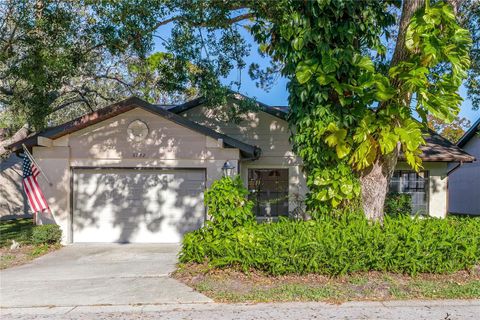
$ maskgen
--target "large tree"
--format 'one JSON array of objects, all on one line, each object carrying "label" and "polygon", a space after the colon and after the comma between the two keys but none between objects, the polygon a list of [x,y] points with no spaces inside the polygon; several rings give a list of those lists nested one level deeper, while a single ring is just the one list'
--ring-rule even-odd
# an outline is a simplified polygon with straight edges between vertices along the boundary
[{"label": "large tree", "polygon": [[[166,10],[164,1],[122,1],[118,2],[90,0],[68,1],[38,0],[6,0],[0,2],[0,125],[4,133],[0,141],[0,155],[5,152],[4,146],[27,135],[32,130],[40,130],[46,126],[65,121],[131,95],[138,95],[158,103],[168,103],[191,93],[175,91],[178,87],[167,87],[160,81],[156,69],[164,69],[170,59],[168,55],[151,55],[153,32],[157,26],[157,21],[163,17],[162,11]],[[178,62],[176,68],[184,67]],[[143,89],[152,88],[147,92]]]},{"label": "large tree", "polygon": [[[305,131],[306,135],[295,135],[299,152],[305,159],[318,157],[335,147],[335,154],[327,161],[332,164],[328,171],[311,168],[319,173],[313,175],[311,185],[318,190],[315,200],[332,202],[333,206],[341,205],[355,187],[355,176],[337,186],[335,176],[342,176],[342,172],[348,172],[347,165],[351,166],[360,183],[362,204],[365,214],[371,219],[382,221],[384,201],[392,174],[401,152],[409,165],[416,170],[420,169],[419,146],[424,143],[421,124],[413,119],[416,112],[424,123],[428,113],[450,121],[458,112],[461,99],[457,91],[466,75],[469,64],[468,58],[470,39],[467,31],[459,27],[450,5],[442,2],[433,5],[421,0],[403,1],[398,27],[395,48],[391,58],[384,54],[386,50],[380,37],[387,36],[393,21],[387,7],[400,3],[396,1],[344,3],[331,13],[330,25],[319,25],[311,32],[319,37],[312,41],[317,49],[304,51],[296,66],[295,91],[297,98],[293,103],[310,105],[311,112],[297,118],[295,125]],[[309,17],[318,12],[328,14],[333,10],[312,6]],[[305,25],[314,25],[313,19],[307,19]],[[311,124],[312,116],[316,119],[315,124]],[[336,15],[344,18],[334,21]],[[312,136],[316,137],[315,142],[308,138]],[[308,98],[302,102],[302,94]]]},{"label": "large tree", "polygon": [[[466,78],[470,65],[471,35],[460,24],[479,29],[474,2],[465,3],[461,1],[395,0],[374,1],[340,0],[299,1],[283,0],[279,1],[205,1],[202,5],[180,10],[177,17],[184,17],[174,26],[174,35],[168,43],[177,56],[201,62],[209,60],[209,47],[203,45],[202,26],[209,32],[246,18],[251,19],[246,25],[259,44],[262,52],[272,58],[273,65],[264,73],[255,65],[249,71],[264,83],[271,71],[277,71],[290,80],[288,85],[290,110],[289,121],[295,133],[292,138],[296,152],[303,158],[309,190],[308,206],[314,212],[327,212],[354,204],[360,198],[365,214],[371,219],[382,221],[384,202],[390,178],[401,154],[414,170],[422,168],[419,147],[424,143],[423,134],[429,113],[446,121],[452,121],[459,111],[461,98],[456,91]],[[479,71],[471,68],[469,84],[474,83]],[[470,7],[469,20],[465,19],[465,9]],[[469,93],[474,95],[476,86],[471,84]],[[204,65],[214,73],[215,69],[208,62]],[[196,39],[192,47],[186,40]]]}]

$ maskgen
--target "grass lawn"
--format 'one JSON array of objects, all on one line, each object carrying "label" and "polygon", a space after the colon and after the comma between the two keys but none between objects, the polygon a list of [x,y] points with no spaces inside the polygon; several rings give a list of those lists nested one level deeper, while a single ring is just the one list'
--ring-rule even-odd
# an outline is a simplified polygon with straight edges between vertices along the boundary
[{"label": "grass lawn", "polygon": [[[0,269],[3,269],[26,263],[35,258],[55,250],[61,247],[60,245],[33,245],[31,242],[31,236],[34,225],[32,219],[16,219],[18,220],[0,221]],[[14,250],[10,250],[11,240],[15,240],[20,243],[20,248]]]},{"label": "grass lawn", "polygon": [[304,301],[324,301],[337,303],[355,300],[391,300],[414,299],[463,299],[480,298],[480,266],[469,272],[463,271],[448,275],[421,274],[414,277],[399,274],[372,272],[332,278],[318,275],[294,275],[273,277],[256,272],[244,273],[233,269],[221,270],[209,269],[206,265],[191,264],[189,265],[181,265],[174,275],[174,277],[218,302],[228,302],[237,303],[241,302]]}]

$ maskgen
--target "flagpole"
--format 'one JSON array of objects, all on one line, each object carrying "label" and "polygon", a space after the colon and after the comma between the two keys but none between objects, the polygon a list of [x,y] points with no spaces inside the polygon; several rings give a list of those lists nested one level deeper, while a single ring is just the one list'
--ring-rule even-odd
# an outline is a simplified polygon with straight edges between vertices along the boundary
[{"label": "flagpole", "polygon": [[22,142],[22,146],[24,150],[24,151],[27,156],[34,164],[40,172],[44,177],[48,184],[51,186],[53,185],[49,180],[41,168],[30,153],[24,144]]}]

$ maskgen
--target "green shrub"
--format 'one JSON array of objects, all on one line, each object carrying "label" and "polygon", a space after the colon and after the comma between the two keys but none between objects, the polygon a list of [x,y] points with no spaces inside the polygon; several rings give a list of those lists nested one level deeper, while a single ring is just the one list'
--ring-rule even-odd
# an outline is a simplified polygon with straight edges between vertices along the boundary
[{"label": "green shrub", "polygon": [[236,229],[224,236],[216,236],[208,229],[200,229],[185,236],[179,261],[200,263],[207,261],[214,267],[222,267],[239,266],[245,270],[252,268],[274,275],[294,273],[302,274],[311,273],[338,275],[362,271],[383,271],[412,274],[421,273],[447,273],[470,268],[480,262],[480,219],[468,218],[427,219],[413,218],[408,216],[386,217],[384,226],[369,223],[363,216],[350,214],[339,218],[323,216],[311,221],[295,221],[283,219],[276,223],[266,224],[253,224]]},{"label": "green shrub", "polygon": [[46,225],[39,225],[34,227],[32,233],[32,243],[37,245],[44,244],[56,244],[61,242],[62,232],[59,226],[54,224],[48,224]]},{"label": "green shrub", "polygon": [[386,198],[385,203],[385,213],[391,216],[406,215],[410,215],[412,212],[412,198],[410,194],[402,193],[389,193]]},{"label": "green shrub", "polygon": [[227,176],[215,181],[205,193],[205,204],[208,209],[208,214],[210,218],[207,222],[207,227],[213,229],[215,234],[221,234],[242,226],[245,226],[255,221],[252,210],[253,206],[253,202],[248,199],[248,191],[244,186],[241,177],[237,176],[233,178]]}]

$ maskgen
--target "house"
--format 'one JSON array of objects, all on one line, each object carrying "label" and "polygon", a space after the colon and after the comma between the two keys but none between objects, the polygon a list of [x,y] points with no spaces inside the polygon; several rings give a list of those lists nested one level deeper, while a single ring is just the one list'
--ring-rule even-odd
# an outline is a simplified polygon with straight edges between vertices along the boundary
[{"label": "house", "polygon": [[[260,220],[301,210],[302,199],[307,191],[301,160],[293,153],[289,140],[290,133],[284,109],[259,104],[259,110],[248,112],[238,124],[218,119],[218,109],[207,108],[199,98],[167,110],[136,98],[128,99],[61,125],[44,130],[10,146],[11,151],[21,152],[22,143],[29,148],[51,182],[51,186],[40,176],[40,183],[51,209],[51,214],[42,214],[37,217],[39,223],[57,223],[63,230],[63,242],[179,242],[184,233],[201,227],[207,217],[203,201],[203,190],[222,175],[222,168],[227,161],[234,166],[257,201],[255,213]],[[422,149],[425,170],[417,174],[400,162],[391,186],[396,190],[413,194],[415,208],[436,217],[445,217],[447,209],[447,163],[454,161],[471,162],[474,158],[433,132],[426,137],[428,144]],[[236,96],[226,108],[234,107],[243,96]]]},{"label": "house", "polygon": [[470,163],[453,163],[449,165],[450,171],[448,189],[448,196],[449,212],[457,214],[480,215],[480,162],[477,160],[480,159],[480,117],[462,137],[457,144],[458,148],[462,148],[470,154],[476,157],[477,161]]}]

